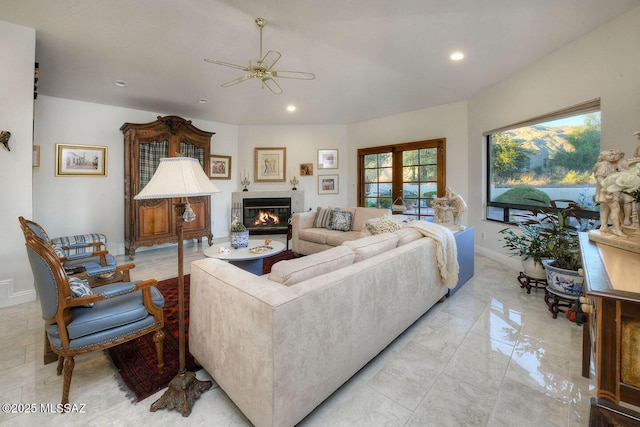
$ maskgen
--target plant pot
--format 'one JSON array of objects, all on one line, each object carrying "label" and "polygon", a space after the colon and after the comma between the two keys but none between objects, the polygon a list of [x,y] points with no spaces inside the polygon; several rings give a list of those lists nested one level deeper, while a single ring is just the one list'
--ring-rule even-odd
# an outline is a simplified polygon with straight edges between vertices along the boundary
[{"label": "plant pot", "polygon": [[240,232],[230,232],[230,246],[235,249],[248,246],[249,238],[249,231],[244,231]]},{"label": "plant pot", "polygon": [[524,274],[531,278],[538,279],[546,279],[546,271],[544,266],[539,263],[535,262],[533,258],[530,257],[525,260],[524,258],[521,258],[521,262],[523,269]]},{"label": "plant pot", "polygon": [[546,271],[547,285],[551,290],[573,296],[578,297],[582,294],[584,279],[584,277],[580,275],[578,271],[559,268],[552,265],[553,260],[544,261]]}]

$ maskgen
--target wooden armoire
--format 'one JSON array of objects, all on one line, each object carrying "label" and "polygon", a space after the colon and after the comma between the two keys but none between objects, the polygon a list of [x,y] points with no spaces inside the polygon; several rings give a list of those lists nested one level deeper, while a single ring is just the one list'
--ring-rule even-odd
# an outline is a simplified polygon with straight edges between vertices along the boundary
[{"label": "wooden armoire", "polygon": [[[156,121],[142,124],[124,123],[120,129],[124,133],[125,213],[125,249],[132,260],[138,247],[177,242],[176,223],[176,213],[171,199],[134,200],[134,198],[150,180],[159,164],[160,158],[182,156],[198,159],[205,172],[209,177],[211,138],[214,133],[198,129],[190,121],[177,116],[158,116]],[[200,196],[187,199],[196,216],[196,220],[184,224],[184,238],[201,240],[203,236],[208,238],[208,243],[212,245],[211,216],[211,205],[210,196]]]}]

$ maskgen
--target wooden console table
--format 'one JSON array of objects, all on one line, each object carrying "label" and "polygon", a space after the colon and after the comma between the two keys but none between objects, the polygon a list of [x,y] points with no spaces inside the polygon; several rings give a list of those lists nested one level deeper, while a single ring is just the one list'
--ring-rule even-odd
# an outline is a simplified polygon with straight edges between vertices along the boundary
[{"label": "wooden console table", "polygon": [[591,307],[591,313],[583,333],[583,375],[588,377],[591,354],[595,355],[596,383],[597,397],[606,399],[616,404],[621,401],[636,406],[640,406],[640,280],[640,254],[590,241],[587,233],[580,233],[580,243],[585,281],[585,291]]}]

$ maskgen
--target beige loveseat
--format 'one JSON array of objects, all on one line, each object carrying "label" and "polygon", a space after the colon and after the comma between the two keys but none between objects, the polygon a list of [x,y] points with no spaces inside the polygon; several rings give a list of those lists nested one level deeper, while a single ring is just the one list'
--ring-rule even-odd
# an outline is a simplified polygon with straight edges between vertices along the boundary
[{"label": "beige loveseat", "polygon": [[295,425],[336,390],[448,292],[439,274],[435,241],[414,229],[402,229],[395,232],[366,237],[308,256],[275,263],[269,275],[257,276],[222,261],[212,258],[195,261],[191,264],[189,350],[250,421],[258,427],[287,427]]},{"label": "beige loveseat", "polygon": [[345,242],[357,239],[362,237],[361,232],[366,221],[387,215],[392,215],[389,209],[368,208],[362,207],[350,207],[348,208],[337,208],[340,210],[350,212],[352,216],[351,226],[349,231],[334,230],[324,227],[317,227],[314,225],[318,211],[310,211],[299,213],[294,213],[292,217],[292,249],[295,253],[307,255],[323,251],[332,247],[338,246]]}]

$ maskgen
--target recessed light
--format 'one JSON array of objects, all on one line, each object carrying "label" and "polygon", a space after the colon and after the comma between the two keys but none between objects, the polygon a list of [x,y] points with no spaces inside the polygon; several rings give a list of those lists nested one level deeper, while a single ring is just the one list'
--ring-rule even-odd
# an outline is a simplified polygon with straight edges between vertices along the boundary
[{"label": "recessed light", "polygon": [[126,81],[122,80],[117,80],[113,81],[113,83],[114,85],[120,87],[124,87],[128,86],[128,83]]},{"label": "recessed light", "polygon": [[296,111],[296,106],[294,105],[290,105],[286,107],[287,111],[291,113]]},{"label": "recessed light", "polygon": [[209,100],[205,98],[201,98],[197,101],[201,104],[206,104],[210,101]]},{"label": "recessed light", "polygon": [[456,51],[457,52],[453,52],[450,56],[450,59],[456,61],[462,60],[464,58],[464,54],[462,52]]}]

